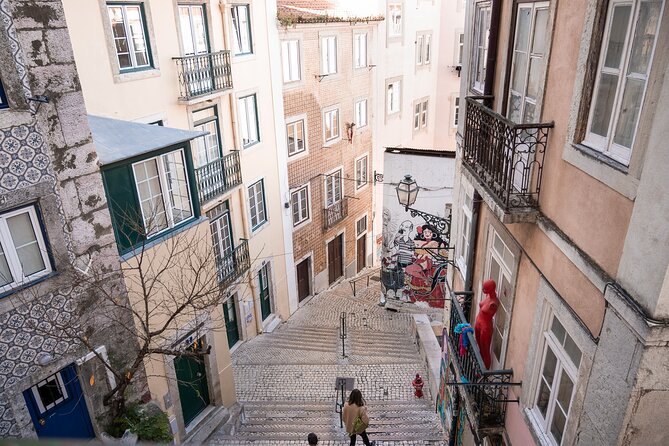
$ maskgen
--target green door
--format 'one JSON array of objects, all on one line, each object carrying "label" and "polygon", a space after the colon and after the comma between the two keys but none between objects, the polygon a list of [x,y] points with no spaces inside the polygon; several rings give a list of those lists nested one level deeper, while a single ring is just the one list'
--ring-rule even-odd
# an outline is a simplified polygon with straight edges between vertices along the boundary
[{"label": "green door", "polygon": [[[201,413],[210,403],[204,360],[204,356],[201,355],[197,357],[179,357],[175,358],[174,362],[184,421],[186,426]],[[203,337],[196,342],[199,346],[203,341]]]},{"label": "green door", "polygon": [[231,296],[224,304],[224,314],[227,336],[229,348],[232,348],[239,340],[239,331],[237,321],[235,296]]},{"label": "green door", "polygon": [[263,322],[271,313],[271,306],[270,301],[271,297],[270,293],[269,274],[269,264],[265,264],[259,271],[260,299],[262,318]]}]

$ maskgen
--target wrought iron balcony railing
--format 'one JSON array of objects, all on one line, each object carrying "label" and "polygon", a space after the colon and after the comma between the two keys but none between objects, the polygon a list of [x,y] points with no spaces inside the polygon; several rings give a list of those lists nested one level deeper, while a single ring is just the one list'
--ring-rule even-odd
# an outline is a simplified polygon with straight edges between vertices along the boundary
[{"label": "wrought iron balcony railing", "polygon": [[553,127],[553,123],[528,124],[517,124],[490,109],[482,103],[485,97],[466,97],[466,119],[464,133],[462,158],[464,163],[482,184],[486,186],[506,212],[513,210],[532,210],[538,208],[543,166],[549,131]]},{"label": "wrought iron balcony railing", "polygon": [[242,178],[239,155],[239,151],[232,151],[231,153],[200,167],[195,170],[197,180],[199,199],[202,204],[219,196],[234,187],[242,183]]},{"label": "wrought iron balcony railing", "polygon": [[336,224],[348,216],[348,203],[347,198],[343,198],[337,202],[325,209],[323,209],[323,229],[326,230],[332,227]]},{"label": "wrought iron balcony railing", "polygon": [[196,97],[232,88],[232,79],[230,61],[230,52],[226,50],[217,52],[174,58],[177,66],[180,95],[180,100],[189,100]]},{"label": "wrought iron balcony railing", "polygon": [[508,386],[512,385],[511,381],[513,370],[488,370],[485,366],[477,343],[473,333],[467,331],[464,335],[468,337],[468,346],[463,355],[460,355],[460,338],[461,334],[455,333],[455,328],[460,324],[468,322],[462,307],[457,298],[453,298],[450,317],[449,338],[449,349],[451,353],[452,362],[456,367],[456,377],[462,385],[461,391],[467,395],[466,401],[471,405],[468,409],[473,414],[474,420],[470,420],[475,426],[477,430],[502,427],[505,421],[506,405],[508,401]]},{"label": "wrought iron balcony railing", "polygon": [[217,256],[218,278],[222,287],[228,286],[243,274],[250,269],[250,259],[248,247],[248,242],[245,240],[241,240],[239,245],[229,253],[222,256]]}]

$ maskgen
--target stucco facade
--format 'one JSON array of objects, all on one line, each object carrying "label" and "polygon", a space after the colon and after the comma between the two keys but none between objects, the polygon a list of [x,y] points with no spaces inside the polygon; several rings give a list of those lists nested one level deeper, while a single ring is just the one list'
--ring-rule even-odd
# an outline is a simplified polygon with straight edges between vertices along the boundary
[{"label": "stucco facade", "polygon": [[[485,100],[469,100],[460,123],[454,213],[454,234],[460,239],[464,233],[471,249],[455,246],[466,267],[453,277],[453,289],[473,291],[472,312],[465,316],[472,322],[482,299],[481,282],[489,278],[504,278],[498,289],[505,317],[495,316],[500,332],[499,355],[492,370],[512,370],[511,381],[523,385],[507,387],[509,398],[519,402],[506,404],[506,417],[493,433],[497,439],[513,444],[661,444],[667,441],[666,435],[647,421],[664,417],[669,411],[661,396],[666,395],[666,362],[660,358],[668,335],[663,290],[666,286],[667,260],[663,248],[666,237],[663,192],[667,190],[665,176],[656,170],[666,155],[659,141],[667,131],[660,123],[665,97],[666,50],[660,43],[669,30],[666,7],[658,1],[644,26],[653,51],[648,61],[644,91],[638,102],[638,122],[634,126],[627,158],[621,159],[592,143],[590,125],[601,54],[604,50],[612,12],[604,2],[586,1],[570,2],[567,8],[560,2],[519,3],[505,2],[468,2],[460,101],[464,104],[466,96],[489,95]],[[512,182],[511,195],[521,193],[520,187],[528,187],[533,198],[520,205],[505,200],[505,192],[485,177],[495,166],[485,166],[471,154],[481,149],[495,154],[496,144],[476,146],[482,118],[514,130],[512,102],[518,87],[512,66],[518,59],[518,29],[524,29],[522,13],[542,24],[528,30],[544,45],[535,53],[538,69],[529,118],[524,120],[537,142],[527,153],[543,168],[524,186]],[[490,24],[490,40],[482,41],[478,36],[486,17]],[[554,356],[563,374],[559,378],[547,372]],[[639,4],[634,2],[628,24],[631,28],[641,20],[636,14]],[[476,56],[486,44],[487,67],[476,63]],[[564,416],[550,395],[559,389]],[[564,348],[555,344],[556,333],[567,333]],[[503,260],[496,253],[502,244],[509,251]],[[535,136],[548,131],[547,145]],[[467,197],[473,198],[473,205],[464,204]]]}]

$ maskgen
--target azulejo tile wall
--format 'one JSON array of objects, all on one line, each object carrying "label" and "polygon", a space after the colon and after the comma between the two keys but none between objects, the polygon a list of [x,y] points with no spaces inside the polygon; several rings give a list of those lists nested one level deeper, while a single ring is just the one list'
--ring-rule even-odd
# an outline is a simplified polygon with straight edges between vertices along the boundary
[{"label": "azulejo tile wall", "polygon": [[31,125],[20,125],[0,130],[0,193],[8,192],[35,184],[50,176],[48,172],[49,158],[44,152],[44,139],[33,124]]}]

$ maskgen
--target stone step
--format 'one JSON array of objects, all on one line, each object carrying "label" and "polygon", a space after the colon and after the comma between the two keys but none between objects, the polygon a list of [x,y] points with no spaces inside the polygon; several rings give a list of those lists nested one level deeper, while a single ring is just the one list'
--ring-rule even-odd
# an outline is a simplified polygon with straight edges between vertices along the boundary
[{"label": "stone step", "polygon": [[327,338],[303,338],[295,337],[287,335],[275,335],[265,340],[269,343],[279,341],[297,343],[308,345],[319,344],[336,345],[334,344],[341,339],[337,337]]},{"label": "stone step", "polygon": [[320,346],[312,346],[299,344],[279,342],[267,344],[265,348],[274,348],[283,349],[298,350],[311,351],[324,352],[335,353],[338,351],[336,347]]},{"label": "stone step", "polygon": [[[327,400],[307,401],[275,400],[270,401],[254,400],[243,401],[239,402],[246,408],[263,407],[269,406],[274,407],[303,408],[327,408],[334,407],[334,400],[328,399]],[[367,403],[371,411],[377,408],[397,407],[398,408],[417,408],[432,411],[432,403],[424,399],[422,400],[368,400]]]},{"label": "stone step", "polygon": [[[309,432],[315,431],[306,431],[292,432],[258,433],[239,433],[233,436],[216,436],[209,438],[212,443],[226,444],[227,441],[243,441],[256,442],[253,444],[266,444],[271,441],[304,441],[306,444],[306,438]],[[370,439],[378,442],[411,442],[415,444],[417,442],[424,442],[421,444],[449,444],[444,439],[444,435],[438,431],[422,432],[406,432],[388,433],[376,432],[372,430],[368,430]],[[348,442],[348,437],[344,430],[340,428],[340,432],[318,431],[314,432],[319,436],[319,442],[333,441],[342,442]],[[363,444],[359,439],[357,444]]]},{"label": "stone step", "polygon": [[[278,435],[295,434],[306,436],[310,432],[314,432],[335,433],[339,430],[344,430],[338,426],[326,425],[317,426],[309,425],[290,425],[272,424],[274,425],[254,426],[251,427],[242,425],[236,433],[241,437],[245,437],[256,434]],[[428,428],[421,428],[416,426],[398,427],[380,426],[370,425],[367,430],[369,436],[387,435],[407,437],[408,436],[420,438],[425,435],[441,435],[436,427]]]},{"label": "stone step", "polygon": [[284,333],[291,332],[303,334],[338,334],[339,330],[338,325],[337,327],[315,326],[308,326],[292,324],[285,324],[272,333]]},{"label": "stone step", "polygon": [[418,354],[418,350],[414,348],[401,347],[387,346],[372,344],[356,344],[352,343],[348,345],[356,351],[365,352],[372,352],[393,353],[394,357],[394,353],[413,354]]},{"label": "stone step", "polygon": [[289,336],[297,338],[330,338],[339,336],[339,330],[317,331],[304,330],[292,329],[287,330],[283,330],[277,331],[267,335],[270,337],[275,336]]},{"label": "stone step", "polygon": [[[264,417],[254,416],[246,419],[243,423],[243,426],[263,426],[270,425],[293,426],[311,425],[316,426],[327,426],[339,423],[339,415],[335,414],[331,417],[295,417],[287,418],[270,416]],[[382,426],[398,426],[398,419],[407,421],[411,426],[432,427],[437,420],[437,417],[426,417],[425,414],[416,414],[411,416],[395,417],[380,417],[370,414],[373,426],[377,427]]]}]

